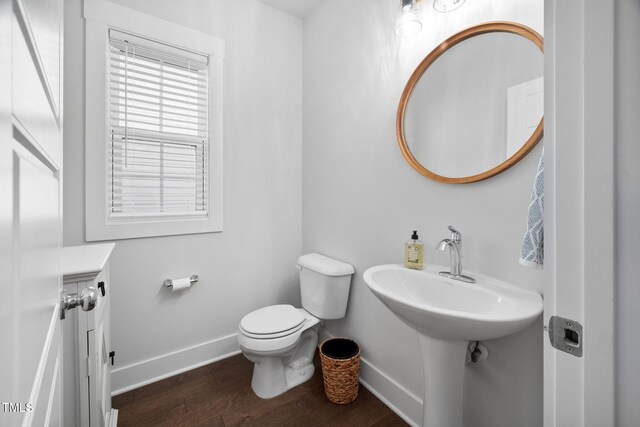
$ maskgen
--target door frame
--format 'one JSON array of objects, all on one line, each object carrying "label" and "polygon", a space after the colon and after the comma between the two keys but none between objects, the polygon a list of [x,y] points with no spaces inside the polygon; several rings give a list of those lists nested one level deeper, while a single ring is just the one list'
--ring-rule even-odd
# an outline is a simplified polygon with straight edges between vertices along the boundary
[{"label": "door frame", "polygon": [[614,152],[615,131],[614,104],[615,2],[601,2],[545,0],[545,242],[545,300],[544,321],[547,326],[550,316],[556,315],[579,321],[583,326],[583,356],[579,358],[552,348],[546,331],[544,338],[544,426],[615,426],[614,331],[614,251],[615,247]]}]

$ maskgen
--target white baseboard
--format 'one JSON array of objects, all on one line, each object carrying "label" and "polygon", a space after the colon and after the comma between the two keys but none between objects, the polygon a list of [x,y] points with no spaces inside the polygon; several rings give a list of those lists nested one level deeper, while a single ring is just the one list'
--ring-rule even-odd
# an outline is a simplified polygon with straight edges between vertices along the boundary
[{"label": "white baseboard", "polygon": [[412,426],[417,427],[421,426],[422,412],[422,400],[376,367],[364,358],[361,358],[360,375],[360,383],[406,422]]},{"label": "white baseboard", "polygon": [[240,353],[237,334],[233,334],[224,337],[152,358],[111,370],[112,397],[134,389],[226,358]]},{"label": "white baseboard", "polygon": [[[415,395],[364,358],[361,357],[360,376],[360,383],[406,422],[412,426],[417,427],[421,426],[422,416],[422,399]],[[321,333],[322,338],[320,342],[333,336],[323,330]]]}]

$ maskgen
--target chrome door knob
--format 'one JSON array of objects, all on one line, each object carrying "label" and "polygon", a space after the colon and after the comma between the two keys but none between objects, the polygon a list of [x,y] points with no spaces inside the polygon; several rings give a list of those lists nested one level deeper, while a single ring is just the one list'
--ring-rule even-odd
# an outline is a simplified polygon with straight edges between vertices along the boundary
[{"label": "chrome door knob", "polygon": [[97,301],[97,290],[93,287],[88,287],[82,291],[79,297],[77,293],[73,293],[62,297],[61,308],[61,319],[65,319],[65,315],[66,311],[74,308],[80,306],[83,311],[88,311],[92,310],[95,306]]},{"label": "chrome door knob", "polygon": [[97,290],[93,287],[88,287],[81,292],[79,305],[80,305],[83,311],[89,311],[95,308],[97,300]]}]

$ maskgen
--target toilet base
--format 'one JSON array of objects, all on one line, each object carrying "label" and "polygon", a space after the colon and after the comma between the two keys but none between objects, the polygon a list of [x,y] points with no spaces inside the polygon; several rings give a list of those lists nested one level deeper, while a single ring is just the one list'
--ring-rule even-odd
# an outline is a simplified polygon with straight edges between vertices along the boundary
[{"label": "toilet base", "polygon": [[303,332],[298,343],[290,349],[285,349],[282,355],[270,355],[250,354],[243,348],[243,352],[247,358],[255,363],[251,385],[257,396],[265,399],[275,397],[308,380],[313,376],[315,370],[313,359],[318,340],[317,329],[313,327]]},{"label": "toilet base", "polygon": [[300,369],[288,371],[286,375],[287,381],[288,389],[290,389],[305,382],[311,378],[315,372],[315,368],[313,364],[310,364]]}]

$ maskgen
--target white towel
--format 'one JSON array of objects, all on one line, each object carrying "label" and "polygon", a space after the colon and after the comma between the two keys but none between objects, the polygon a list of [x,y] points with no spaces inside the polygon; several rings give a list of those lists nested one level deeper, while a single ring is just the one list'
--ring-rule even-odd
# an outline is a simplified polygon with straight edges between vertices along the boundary
[{"label": "white towel", "polygon": [[540,158],[537,172],[535,178],[528,211],[527,228],[522,243],[521,256],[519,261],[522,265],[539,268],[543,268],[544,260],[544,228],[543,224],[544,204],[544,148]]}]

